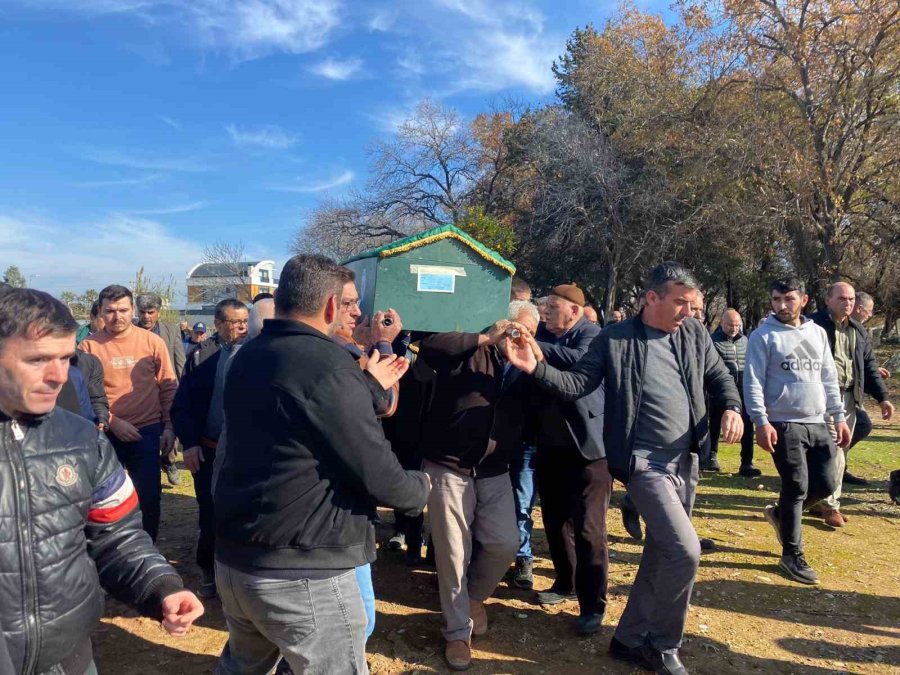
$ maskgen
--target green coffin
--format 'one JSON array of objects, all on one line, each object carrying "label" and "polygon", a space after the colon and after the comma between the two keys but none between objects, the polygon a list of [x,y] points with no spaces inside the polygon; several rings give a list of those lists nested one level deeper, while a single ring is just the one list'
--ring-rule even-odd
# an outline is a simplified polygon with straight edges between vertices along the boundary
[{"label": "green coffin", "polygon": [[404,327],[409,330],[437,332],[455,331],[476,332],[499,319],[505,318],[510,295],[511,279],[515,271],[514,265],[455,226],[446,224],[357,255],[341,263],[354,270],[363,313],[372,316],[377,311],[393,308],[400,314]]}]

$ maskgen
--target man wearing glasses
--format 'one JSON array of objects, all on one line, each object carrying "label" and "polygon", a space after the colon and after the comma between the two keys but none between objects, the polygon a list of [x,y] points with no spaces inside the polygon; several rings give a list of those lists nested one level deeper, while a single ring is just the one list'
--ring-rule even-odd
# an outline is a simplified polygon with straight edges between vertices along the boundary
[{"label": "man wearing glasses", "polygon": [[231,297],[219,302],[215,309],[216,336],[201,343],[188,360],[171,411],[173,427],[184,448],[184,465],[192,472],[199,511],[199,530],[196,561],[202,572],[202,583],[197,594],[204,598],[216,597],[214,565],[215,525],[212,492],[213,463],[224,422],[224,387],[229,362],[247,335],[249,320],[249,311],[243,303]]}]

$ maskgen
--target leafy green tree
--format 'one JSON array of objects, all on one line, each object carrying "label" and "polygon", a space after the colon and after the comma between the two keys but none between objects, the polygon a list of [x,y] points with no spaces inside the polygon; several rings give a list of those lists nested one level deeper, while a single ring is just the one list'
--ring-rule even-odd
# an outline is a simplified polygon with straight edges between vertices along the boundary
[{"label": "leafy green tree", "polygon": [[25,277],[17,266],[13,265],[8,267],[4,273],[4,282],[15,288],[23,288],[27,287],[27,281]]}]

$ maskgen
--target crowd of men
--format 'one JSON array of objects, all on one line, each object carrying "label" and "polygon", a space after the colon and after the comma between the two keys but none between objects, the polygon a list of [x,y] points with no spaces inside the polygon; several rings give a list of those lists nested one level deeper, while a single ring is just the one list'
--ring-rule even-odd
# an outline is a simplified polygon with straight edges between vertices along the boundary
[{"label": "crowd of men", "polygon": [[780,568],[792,580],[813,585],[819,580],[804,556],[800,516],[808,509],[836,529],[848,520],[840,511],[841,485],[865,483],[847,470],[848,452],[873,426],[862,407],[864,393],[876,399],[886,421],[894,412],[863,323],[873,314],[872,298],[842,282],[829,287],[826,306],[807,319],[805,285],[796,279],[778,279],[771,284],[771,314],[747,337],[740,314],[729,307],[710,336],[699,284],[689,269],[670,261],[650,270],[636,316],[616,311],[604,327],[576,284],[560,284],[534,303],[527,283],[515,277],[507,315],[479,333],[410,334],[393,308],[363,318],[353,272],[322,256],[298,255],[285,264],[276,295],[255,297],[251,307],[233,297],[217,303],[212,332],[203,323],[170,325],[160,321],[162,299],[114,284],[101,290],[86,330],[80,330],[65,305],[39,290],[0,289],[0,422],[4,454],[0,469],[0,522],[9,522],[0,557],[0,673],[95,673],[89,636],[102,614],[102,589],[161,621],[171,635],[184,635],[204,607],[155,548],[161,513],[161,472],[177,485],[176,444],[193,479],[199,515],[196,561],[201,573],[200,599],[220,598],[229,638],[216,666],[217,674],[366,673],[365,644],[374,629],[376,592],[372,580],[378,506],[394,509],[396,531],[387,548],[405,549],[408,564],[423,565],[423,510],[428,512],[429,554],[437,571],[446,663],[456,671],[470,667],[472,641],[490,630],[486,602],[504,577],[517,589],[533,589],[532,512],[539,495],[554,582],[534,598],[542,606],[577,600],[576,634],[598,633],[606,613],[609,560],[606,522],[614,480],[626,486],[622,512],[627,532],[645,542],[640,566],[610,645],[609,655],[658,674],[686,675],[679,653],[700,554],[713,543],[699,538],[690,520],[701,470],[719,471],[718,444],[741,442],[739,476],[758,477],[753,443],[772,456],[782,484],[778,502],[764,509],[781,548]]}]

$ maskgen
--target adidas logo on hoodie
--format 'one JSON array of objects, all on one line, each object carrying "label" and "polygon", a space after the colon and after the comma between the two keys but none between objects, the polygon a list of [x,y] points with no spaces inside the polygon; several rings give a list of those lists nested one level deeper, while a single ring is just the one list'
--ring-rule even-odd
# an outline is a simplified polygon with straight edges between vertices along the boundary
[{"label": "adidas logo on hoodie", "polygon": [[760,328],[749,336],[743,385],[745,406],[756,427],[769,422],[824,423],[826,414],[843,416],[843,403],[837,382],[837,375],[826,334],[823,329],[804,317],[799,327],[784,324],[771,314]]},{"label": "adidas logo on hoodie", "polygon": [[793,352],[787,355],[781,363],[781,369],[788,371],[820,371],[823,365],[821,355],[817,355],[817,345],[806,339],[805,339],[794,348]]}]

